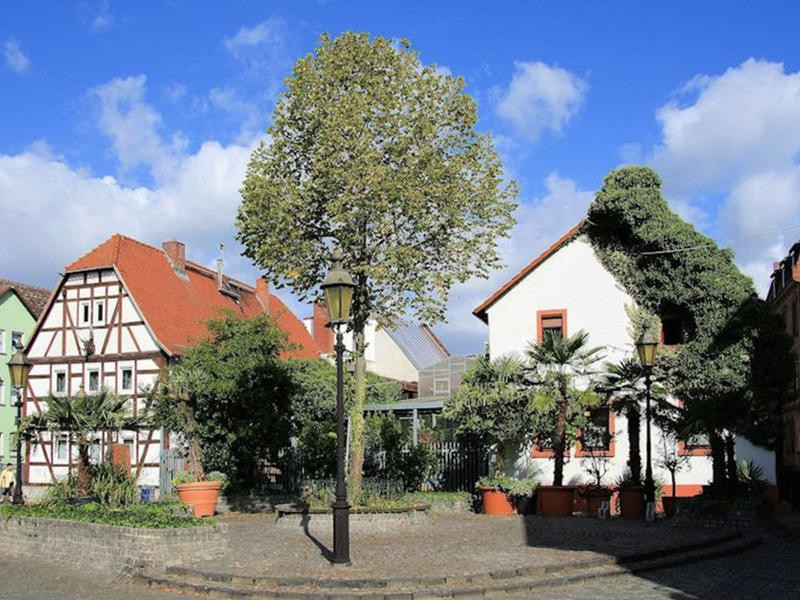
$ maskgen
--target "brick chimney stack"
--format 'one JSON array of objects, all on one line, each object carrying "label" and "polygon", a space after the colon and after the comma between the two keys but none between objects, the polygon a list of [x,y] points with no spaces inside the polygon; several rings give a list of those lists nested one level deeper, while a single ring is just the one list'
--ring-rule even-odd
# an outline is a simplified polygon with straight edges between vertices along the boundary
[{"label": "brick chimney stack", "polygon": [[320,352],[326,354],[334,353],[334,334],[333,329],[327,326],[329,322],[329,317],[326,306],[322,303],[315,303],[313,306],[313,315],[312,336]]},{"label": "brick chimney stack", "polygon": [[260,302],[267,313],[271,313],[269,289],[269,284],[267,280],[260,276],[256,281],[256,299]]},{"label": "brick chimney stack", "polygon": [[173,239],[162,244],[162,248],[170,263],[174,271],[181,277],[185,279],[187,278],[185,268],[186,264],[185,251],[185,244]]}]

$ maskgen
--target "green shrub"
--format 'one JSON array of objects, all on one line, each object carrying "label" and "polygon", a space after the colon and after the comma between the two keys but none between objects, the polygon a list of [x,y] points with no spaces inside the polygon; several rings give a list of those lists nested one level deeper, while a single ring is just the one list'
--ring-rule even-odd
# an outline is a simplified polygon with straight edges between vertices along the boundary
[{"label": "green shrub", "polygon": [[438,458],[433,447],[423,443],[413,445],[410,432],[405,429],[401,420],[391,415],[374,415],[367,418],[365,429],[365,453],[364,472],[365,476],[389,480],[401,480],[406,491],[418,490],[428,477],[438,469]]},{"label": "green shrub", "polygon": [[506,475],[498,476],[487,476],[480,478],[476,484],[476,488],[485,486],[494,488],[507,493],[512,496],[519,497],[531,497],[539,484],[532,478],[516,479]]},{"label": "green shrub", "polygon": [[0,506],[0,517],[34,517],[96,523],[110,525],[154,529],[184,528],[212,524],[210,520],[184,516],[182,505],[158,503],[150,503],[119,507],[113,507],[96,503],[74,506],[66,504],[56,505],[46,505],[41,503],[29,505],[10,505]]},{"label": "green shrub", "polygon": [[77,478],[71,474],[65,478],[57,480],[45,493],[40,503],[42,505],[50,506],[57,505],[66,505],[69,498],[77,496],[78,482]]},{"label": "green shrub", "polygon": [[134,479],[124,467],[112,463],[108,461],[103,461],[95,467],[92,482],[92,494],[98,498],[101,504],[112,506],[125,506],[135,504],[140,501],[140,493]]}]

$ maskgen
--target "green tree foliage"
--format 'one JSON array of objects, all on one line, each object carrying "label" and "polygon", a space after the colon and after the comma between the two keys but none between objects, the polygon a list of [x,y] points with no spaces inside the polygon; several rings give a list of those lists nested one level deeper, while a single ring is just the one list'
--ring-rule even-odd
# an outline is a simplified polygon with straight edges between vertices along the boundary
[{"label": "green tree foliage", "polygon": [[[336,460],[335,410],[336,398],[336,374],[335,365],[326,360],[317,360],[293,360],[288,363],[289,372],[294,385],[294,391],[291,398],[292,432],[297,438],[297,446],[303,458],[307,478],[318,479],[335,476]],[[388,404],[398,400],[401,392],[399,384],[382,378],[372,373],[366,373],[366,404]],[[345,400],[345,409],[349,410],[352,405],[355,392],[354,379],[346,375],[344,384]]]},{"label": "green tree foliage", "polygon": [[77,494],[84,497],[91,492],[93,472],[90,457],[90,447],[92,435],[98,432],[118,431],[123,428],[136,428],[139,423],[128,415],[127,400],[114,395],[108,389],[104,388],[94,394],[79,393],[75,396],[52,396],[47,399],[47,410],[43,413],[30,416],[22,426],[29,437],[35,437],[44,430],[52,432],[67,432],[78,447],[77,478]]},{"label": "green tree foliage", "polygon": [[762,445],[774,447],[778,429],[779,405],[786,399],[791,371],[789,345],[781,325],[755,293],[752,282],[735,267],[731,251],[718,248],[714,242],[672,212],[660,193],[660,178],[648,167],[625,167],[609,173],[589,210],[586,230],[601,261],[639,305],[656,315],[677,315],[683,322],[683,340],[675,352],[659,356],[662,367],[669,375],[671,392],[683,399],[685,410],[682,425],[685,434],[703,433],[709,436],[715,461],[715,483],[725,479],[723,436],[727,433],[741,434]]},{"label": "green tree foliage", "polygon": [[495,464],[496,477],[503,476],[524,443],[531,441],[536,428],[537,416],[526,378],[526,366],[521,360],[511,357],[501,357],[491,361],[485,357],[481,357],[464,373],[462,387],[445,402],[444,416],[456,425],[456,433],[460,438],[495,447],[498,459]]},{"label": "green tree foliage", "polygon": [[443,320],[448,292],[455,283],[486,276],[501,264],[496,242],[512,228],[516,184],[504,181],[502,168],[489,135],[476,133],[476,103],[464,90],[464,80],[443,74],[433,65],[423,66],[407,42],[349,32],[333,39],[324,34],[315,52],[298,60],[273,113],[269,143],[262,143],[253,153],[241,191],[243,199],[236,222],[245,255],[254,260],[277,285],[288,283],[303,300],[315,300],[330,263],[331,249],[339,245],[345,254],[344,266],[356,281],[351,324],[356,348],[356,393],[350,415],[352,428],[351,483],[359,489],[363,454],[363,407],[365,396],[364,326],[371,317],[381,325],[391,325],[408,316],[430,323]]},{"label": "green tree foliage", "polygon": [[226,472],[234,485],[247,486],[258,471],[262,458],[273,458],[277,450],[288,445],[291,428],[290,404],[294,388],[289,370],[278,354],[286,347],[286,337],[268,314],[245,319],[230,311],[223,311],[207,323],[208,335],[186,353],[179,362],[170,366],[154,396],[154,415],[160,426],[183,435],[189,448],[190,465],[199,480],[211,470]]},{"label": "green tree foliage", "polygon": [[365,461],[364,472],[366,477],[374,477],[382,479],[402,481],[405,491],[419,491],[423,482],[438,468],[438,458],[436,452],[430,445],[423,443],[413,444],[412,436],[409,430],[403,426],[403,422],[393,415],[375,414],[367,418],[365,430]]},{"label": "green tree foliage", "polygon": [[588,333],[581,330],[566,339],[560,334],[548,333],[540,343],[530,343],[526,353],[533,372],[533,383],[535,387],[534,406],[538,417],[535,431],[540,440],[550,439],[554,454],[554,472],[553,485],[560,486],[563,482],[563,467],[569,439],[573,438],[583,424],[585,408],[597,405],[597,396],[591,385],[592,367],[600,358],[601,347],[588,347]]}]

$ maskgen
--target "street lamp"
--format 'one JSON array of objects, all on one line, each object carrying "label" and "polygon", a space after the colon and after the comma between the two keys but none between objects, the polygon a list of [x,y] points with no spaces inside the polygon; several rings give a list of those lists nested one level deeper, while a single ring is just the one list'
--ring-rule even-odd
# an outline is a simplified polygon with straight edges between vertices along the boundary
[{"label": "street lamp", "polygon": [[13,504],[24,504],[22,488],[22,471],[21,438],[20,426],[21,422],[24,390],[27,385],[28,374],[31,367],[25,356],[21,344],[8,363],[12,385],[15,389],[16,400],[15,407],[17,408],[16,423],[17,428],[16,443],[16,483],[12,499]]},{"label": "street lamp", "polygon": [[636,342],[636,350],[645,374],[646,398],[646,467],[644,488],[646,503],[646,521],[654,521],[655,513],[655,488],[652,471],[651,440],[651,375],[659,342],[658,338],[651,332],[644,332]]},{"label": "street lamp", "polygon": [[345,452],[344,409],[343,390],[343,362],[344,344],[341,326],[348,323],[353,293],[355,285],[351,277],[341,266],[343,256],[341,250],[335,249],[333,255],[333,266],[321,287],[323,291],[329,316],[329,326],[335,329],[336,337],[334,348],[336,355],[337,383],[336,393],[337,443],[337,468],[336,497],[333,507],[334,564],[350,564],[349,549],[349,508],[344,470]]}]

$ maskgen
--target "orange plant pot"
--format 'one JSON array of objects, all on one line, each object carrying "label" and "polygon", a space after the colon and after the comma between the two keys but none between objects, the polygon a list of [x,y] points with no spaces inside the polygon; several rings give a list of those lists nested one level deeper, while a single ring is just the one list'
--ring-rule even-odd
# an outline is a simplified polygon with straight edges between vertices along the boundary
[{"label": "orange plant pot", "polygon": [[195,517],[200,517],[213,516],[219,492],[222,482],[218,481],[203,481],[183,484],[176,486],[179,498],[184,503],[192,507],[193,513]]},{"label": "orange plant pot", "polygon": [[483,509],[484,514],[495,515],[510,515],[517,514],[517,511],[506,492],[500,491],[490,486],[481,486],[477,489],[482,493]]},{"label": "orange plant pot", "polygon": [[644,518],[645,502],[643,487],[632,487],[619,490],[620,513],[623,518],[632,519],[640,519]]},{"label": "orange plant pot", "polygon": [[681,498],[670,496],[663,496],[661,499],[664,512],[667,517],[671,517],[675,515],[677,511],[678,502]]},{"label": "orange plant pot", "polygon": [[544,516],[571,516],[573,511],[574,494],[575,488],[571,486],[539,486],[537,489],[537,514]]}]

